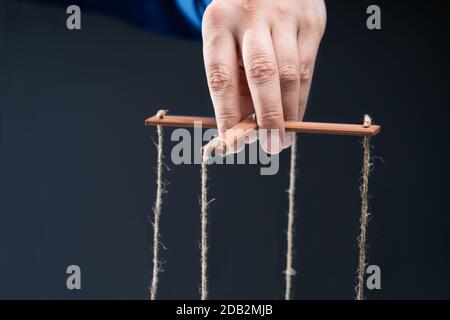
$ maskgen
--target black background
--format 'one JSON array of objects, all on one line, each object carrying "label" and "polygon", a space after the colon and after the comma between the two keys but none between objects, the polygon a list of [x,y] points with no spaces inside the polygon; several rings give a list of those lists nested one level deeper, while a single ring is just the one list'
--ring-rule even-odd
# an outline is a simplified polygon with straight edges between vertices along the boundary
[{"label": "black background", "polygon": [[[105,16],[83,12],[81,31],[67,31],[65,8],[2,0],[0,8],[0,298],[83,298],[146,299],[151,275],[152,208],[155,191],[155,129],[143,126],[144,119],[164,105],[173,114],[213,114],[204,74],[200,43],[160,37]],[[360,123],[364,113],[370,113],[384,129],[374,141],[375,169],[370,181],[372,216],[368,232],[369,263],[380,265],[382,273],[382,290],[367,292],[370,299],[421,298],[450,298],[450,270],[448,198],[449,159],[448,14],[439,1],[327,1],[328,23],[318,60],[306,120]],[[300,137],[295,249],[295,299],[353,299],[357,262],[357,243],[359,211],[359,176],[362,163],[362,151],[359,138],[305,135]],[[210,248],[209,265],[210,299],[282,299],[284,290],[285,242],[289,151],[281,155],[280,173],[275,176],[260,176],[258,165],[218,166],[211,168],[210,197],[216,198],[210,208]],[[169,164],[171,171],[164,174],[169,184],[165,195],[161,228],[164,264],[158,294],[161,299],[197,299],[199,295],[199,165],[174,166]],[[376,3],[382,8],[382,31],[370,31],[365,27],[366,7]],[[82,291],[69,291],[66,287],[66,266],[76,264],[82,268]],[[167,138],[166,161],[170,161]]]}]

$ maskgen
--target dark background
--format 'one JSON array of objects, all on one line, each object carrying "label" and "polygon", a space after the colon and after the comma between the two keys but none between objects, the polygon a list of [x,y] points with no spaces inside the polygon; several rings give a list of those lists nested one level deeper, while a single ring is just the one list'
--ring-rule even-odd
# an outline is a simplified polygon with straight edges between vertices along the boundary
[{"label": "dark background", "polygon": [[[39,6],[31,3],[1,0],[0,8],[0,298],[87,298],[146,299],[151,276],[152,209],[155,193],[155,129],[143,126],[144,119],[164,105],[173,114],[213,115],[203,70],[201,43],[159,37],[106,16],[83,12],[81,31],[67,31],[65,8]],[[448,12],[436,1],[328,1],[328,26],[320,52],[306,120],[360,123],[364,113],[371,113],[384,130],[374,141],[375,169],[370,181],[372,216],[368,232],[369,263],[380,265],[382,273],[382,290],[368,292],[369,299],[426,298],[450,298],[450,219],[448,214],[449,176]],[[357,241],[360,204],[358,188],[362,156],[360,139],[348,137],[302,135],[300,139],[295,248],[295,299],[353,299],[357,262]],[[209,270],[210,298],[229,298],[282,299],[284,290],[285,245],[289,151],[281,155],[280,173],[275,176],[260,176],[258,165],[217,166],[210,169],[210,197],[217,198],[210,208],[210,245]],[[199,298],[199,165],[173,166],[170,171],[164,173],[169,185],[165,195],[161,225],[162,241],[167,249],[160,252],[165,262],[160,278],[159,299]],[[382,8],[382,31],[370,31],[365,27],[366,7],[376,3]],[[66,266],[76,264],[82,268],[82,291],[66,290]],[[169,142],[166,138],[166,161],[170,163]]]}]

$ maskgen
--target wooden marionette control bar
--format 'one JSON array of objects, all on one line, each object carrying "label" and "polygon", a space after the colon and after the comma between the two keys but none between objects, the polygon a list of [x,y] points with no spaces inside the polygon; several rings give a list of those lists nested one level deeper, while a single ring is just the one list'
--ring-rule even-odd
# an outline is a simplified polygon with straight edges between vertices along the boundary
[{"label": "wooden marionette control bar", "polygon": [[[286,131],[290,132],[314,134],[323,134],[368,137],[376,136],[381,130],[381,126],[377,125],[371,125],[365,126],[361,124],[323,123],[317,122],[308,122],[286,121],[285,126]],[[216,120],[212,117],[179,116],[169,115],[165,115],[161,117],[155,115],[145,120],[145,125],[156,125],[182,127],[194,127],[195,123],[201,123],[202,128],[217,128]],[[246,132],[249,128],[256,129],[257,127],[255,119],[250,117],[245,119],[240,123],[236,125],[233,129],[244,127]]]}]

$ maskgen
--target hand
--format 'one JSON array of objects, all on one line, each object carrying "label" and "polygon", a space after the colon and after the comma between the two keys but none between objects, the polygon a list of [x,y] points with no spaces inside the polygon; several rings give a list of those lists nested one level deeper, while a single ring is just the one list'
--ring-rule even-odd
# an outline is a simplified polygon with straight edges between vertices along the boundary
[{"label": "hand", "polygon": [[261,145],[265,151],[272,154],[278,153],[284,148],[289,147],[292,136],[284,134],[284,120],[302,120],[306,107],[316,56],[326,26],[326,8],[323,0],[213,0],[204,14],[202,27],[204,60],[207,78],[220,135],[249,115],[255,112],[260,129],[278,129],[279,134],[272,134],[271,139],[261,139]]}]

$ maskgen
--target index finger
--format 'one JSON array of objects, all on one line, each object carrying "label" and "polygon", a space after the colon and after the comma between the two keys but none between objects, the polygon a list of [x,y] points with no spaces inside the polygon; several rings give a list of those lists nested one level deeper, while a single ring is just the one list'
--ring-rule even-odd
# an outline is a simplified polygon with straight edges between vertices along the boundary
[{"label": "index finger", "polygon": [[210,93],[214,108],[218,127],[220,135],[224,134],[226,130],[232,127],[240,121],[242,117],[240,104],[239,81],[239,72],[237,52],[234,38],[231,32],[227,30],[218,30],[210,29],[203,33],[203,50],[205,67]]}]

